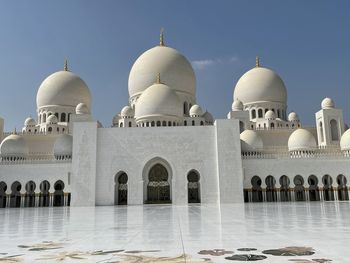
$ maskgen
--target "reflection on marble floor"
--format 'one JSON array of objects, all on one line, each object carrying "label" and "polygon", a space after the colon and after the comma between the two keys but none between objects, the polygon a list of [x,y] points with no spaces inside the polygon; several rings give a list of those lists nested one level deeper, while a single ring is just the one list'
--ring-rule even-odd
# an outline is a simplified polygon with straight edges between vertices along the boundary
[{"label": "reflection on marble floor", "polygon": [[230,205],[199,205],[183,206],[159,205],[77,208],[72,207],[50,208],[0,209],[0,262],[124,262],[128,263],[145,262],[189,262],[225,262],[238,261],[320,263],[333,262],[350,262],[350,251],[348,247],[350,239],[350,202],[318,202],[314,203],[278,203]]}]

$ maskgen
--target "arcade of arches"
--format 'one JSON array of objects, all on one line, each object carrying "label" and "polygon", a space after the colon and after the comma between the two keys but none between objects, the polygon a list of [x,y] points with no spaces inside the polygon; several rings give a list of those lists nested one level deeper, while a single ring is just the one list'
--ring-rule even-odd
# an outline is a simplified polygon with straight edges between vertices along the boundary
[{"label": "arcade of arches", "polygon": [[[171,179],[169,173],[167,169],[163,164],[157,163],[151,167],[148,173],[147,178],[149,180],[145,180],[145,188],[147,192],[145,203],[148,204],[158,204],[171,203]],[[121,171],[115,175],[115,190],[114,197],[115,195],[114,205],[127,205],[128,191],[128,176],[125,172]],[[195,170],[191,170],[187,175],[188,203],[200,203],[200,177],[199,173]]]},{"label": "arcade of arches", "polygon": [[13,207],[38,207],[61,206],[69,206],[71,197],[70,193],[64,192],[64,185],[63,181],[59,180],[54,183],[53,187],[53,191],[50,192],[51,185],[46,179],[40,183],[39,188],[40,192],[35,192],[37,187],[34,181],[29,181],[24,185],[25,193],[21,193],[22,188],[22,184],[17,181],[13,182],[10,187],[10,193],[6,193],[8,189],[7,185],[4,181],[0,182],[0,208]]},{"label": "arcade of arches", "polygon": [[[265,178],[265,183],[266,187],[262,189],[262,179],[256,175],[251,178],[251,188],[244,188],[244,202],[261,202],[294,201],[335,201],[333,200],[345,201],[349,200],[349,188],[347,185],[347,179],[343,174],[339,174],[335,179],[336,181],[334,185],[332,176],[327,174],[322,177],[321,183],[315,175],[308,176],[306,182],[305,181],[303,176],[297,175],[290,179],[285,174],[278,178],[280,187],[276,188],[276,178],[270,175]],[[290,185],[291,179],[294,184],[294,189]]]}]

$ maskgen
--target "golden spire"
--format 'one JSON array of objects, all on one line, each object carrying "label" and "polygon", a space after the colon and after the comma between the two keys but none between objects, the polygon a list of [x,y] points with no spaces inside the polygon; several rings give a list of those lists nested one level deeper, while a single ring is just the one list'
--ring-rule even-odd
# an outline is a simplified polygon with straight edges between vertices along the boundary
[{"label": "golden spire", "polygon": [[162,46],[164,46],[164,28],[161,28],[160,35],[160,41],[159,45]]},{"label": "golden spire", "polygon": [[160,73],[157,74],[156,84],[161,84],[161,82]]},{"label": "golden spire", "polygon": [[256,56],[256,67],[260,67],[260,60],[259,56]]},{"label": "golden spire", "polygon": [[64,71],[68,71],[68,63],[67,59],[65,59],[64,70]]}]

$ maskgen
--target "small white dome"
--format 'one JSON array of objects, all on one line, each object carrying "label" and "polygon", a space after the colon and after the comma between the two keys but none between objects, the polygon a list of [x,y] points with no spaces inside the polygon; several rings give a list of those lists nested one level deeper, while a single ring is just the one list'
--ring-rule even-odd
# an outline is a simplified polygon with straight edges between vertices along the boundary
[{"label": "small white dome", "polygon": [[251,130],[245,130],[240,134],[241,146],[243,152],[254,151],[261,151],[263,148],[263,142],[260,136],[255,131]]},{"label": "small white dome", "polygon": [[45,106],[68,106],[75,107],[82,102],[86,104],[88,108],[90,108],[91,102],[91,96],[90,91],[86,84],[80,77],[73,73],[69,71],[59,71],[52,74],[45,79],[40,86],[37,93],[37,107],[38,109]]},{"label": "small white dome", "polygon": [[296,130],[289,136],[288,143],[288,150],[291,151],[314,150],[315,150],[317,146],[315,137],[312,134],[312,133],[307,130],[300,128]]},{"label": "small white dome", "polygon": [[288,119],[290,122],[298,122],[299,120],[299,118],[297,114],[298,113],[292,112],[290,114],[289,112]]},{"label": "small white dome", "polygon": [[58,120],[56,116],[55,115],[51,115],[46,119],[46,123],[49,124],[57,124],[58,122]]},{"label": "small white dome", "polygon": [[268,110],[265,114],[265,119],[270,120],[274,120],[275,118],[275,114],[272,110]]},{"label": "small white dome", "polygon": [[245,105],[250,103],[271,102],[275,102],[285,104],[287,103],[287,93],[286,88],[282,79],[275,72],[270,69],[262,67],[255,67],[244,74],[238,81],[235,87],[234,92],[234,100],[238,99]]},{"label": "small white dome", "polygon": [[189,114],[191,117],[195,117],[202,116],[203,114],[203,112],[200,106],[196,104],[194,105],[190,108]]},{"label": "small white dome", "polygon": [[237,99],[236,98],[232,104],[232,111],[242,111],[243,109],[243,103],[239,100]]},{"label": "small white dome", "polygon": [[90,114],[90,111],[88,107],[85,103],[79,103],[76,107],[75,111],[77,115],[78,114]]},{"label": "small white dome", "polygon": [[36,125],[36,121],[31,117],[30,117],[26,118],[26,119],[24,123],[24,126],[29,127],[27,126],[31,127],[29,126],[35,126]]},{"label": "small white dome", "polygon": [[163,117],[168,116],[175,117],[179,117],[183,116],[182,109],[182,104],[178,96],[175,91],[166,85],[157,83],[151,86],[145,90],[139,98],[135,106],[135,118],[138,119],[144,117],[156,117],[160,116]]},{"label": "small white dome", "polygon": [[321,105],[322,109],[330,109],[335,107],[334,101],[330,98],[327,97],[323,99]]},{"label": "small white dome", "polygon": [[196,78],[192,67],[189,61],[181,54],[176,50],[172,48],[164,46],[157,46],[146,51],[136,60],[131,69],[128,82],[129,96],[132,97],[141,93],[154,83],[155,75],[160,74],[164,83],[165,83],[174,90],[195,96],[196,90]]},{"label": "small white dome", "polygon": [[2,157],[23,157],[27,156],[29,151],[26,143],[23,137],[19,135],[15,134],[11,134],[3,140],[0,146],[0,152]]},{"label": "small white dome", "polygon": [[53,151],[55,156],[61,156],[72,155],[73,139],[71,135],[66,134],[62,134],[58,136],[54,144],[54,146]]},{"label": "small white dome", "polygon": [[202,118],[203,117],[204,118],[206,122],[211,124],[214,123],[214,119],[211,113],[207,111],[203,114]]},{"label": "small white dome", "polygon": [[125,106],[121,111],[120,115],[122,116],[120,117],[126,117],[130,118],[134,116],[134,112],[133,108],[129,106]]},{"label": "small white dome", "polygon": [[350,150],[350,129],[347,129],[343,134],[340,141],[340,146],[342,151],[346,151]]}]

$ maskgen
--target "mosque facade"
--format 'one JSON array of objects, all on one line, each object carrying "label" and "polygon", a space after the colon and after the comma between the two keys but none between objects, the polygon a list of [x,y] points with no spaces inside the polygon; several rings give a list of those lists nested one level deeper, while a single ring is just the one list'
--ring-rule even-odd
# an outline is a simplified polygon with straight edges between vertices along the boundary
[{"label": "mosque facade", "polygon": [[323,100],[320,109],[315,115],[315,127],[304,127],[296,112],[287,112],[287,89],[281,77],[274,71],[261,65],[258,57],[255,66],[244,74],[235,85],[232,106],[226,119],[214,119],[210,112],[200,107],[196,97],[196,78],[190,62],[178,51],[165,45],[162,33],[159,45],[147,50],[137,58],[130,71],[128,83],[129,101],[113,118],[110,127],[104,127],[93,116],[91,109],[91,93],[86,83],[78,76],[70,71],[66,62],[63,70],[51,74],[40,85],[36,96],[37,118],[27,117],[21,131],[4,132],[4,120],[0,117],[0,207],[70,206],[81,206],[172,203],[178,205],[193,203],[206,203],[279,202],[349,200],[347,180],[350,175],[350,132],[344,122],[342,110],[335,107],[334,101],[328,97]]}]

